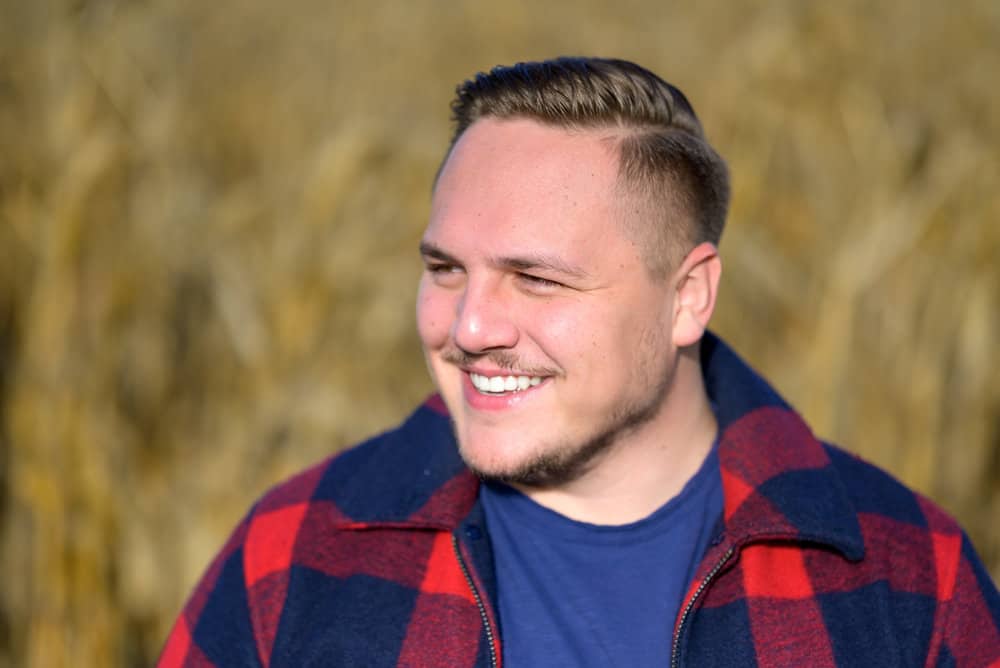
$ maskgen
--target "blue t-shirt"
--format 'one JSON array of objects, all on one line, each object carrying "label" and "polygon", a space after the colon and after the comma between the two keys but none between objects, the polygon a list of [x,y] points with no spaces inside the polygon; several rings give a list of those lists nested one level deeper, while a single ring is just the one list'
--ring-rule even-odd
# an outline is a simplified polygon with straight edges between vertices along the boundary
[{"label": "blue t-shirt", "polygon": [[678,495],[644,519],[628,525],[602,526],[575,521],[539,505],[510,486],[484,484],[481,495],[495,560],[504,664],[512,668],[531,666],[660,667],[668,664],[674,626],[681,600],[710,541],[712,531],[722,512],[722,495],[717,450],[714,446],[700,469]]}]

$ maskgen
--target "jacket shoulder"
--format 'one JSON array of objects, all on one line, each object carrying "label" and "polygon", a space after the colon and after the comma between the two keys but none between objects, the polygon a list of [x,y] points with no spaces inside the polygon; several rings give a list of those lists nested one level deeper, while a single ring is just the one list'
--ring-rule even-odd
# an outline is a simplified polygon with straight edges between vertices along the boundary
[{"label": "jacket shoulder", "polygon": [[930,499],[908,487],[887,472],[853,454],[833,446],[826,445],[832,464],[843,483],[858,520],[864,547],[864,557],[856,574],[865,583],[883,583],[896,599],[903,595],[908,601],[923,600],[925,605],[935,606],[951,598],[956,586],[956,577],[968,540],[957,521]]},{"label": "jacket shoulder", "polygon": [[856,509],[864,538],[865,552],[862,568],[868,575],[868,582],[885,582],[896,605],[899,619],[910,632],[919,627],[917,610],[925,607],[924,622],[933,618],[934,624],[928,655],[937,657],[941,665],[991,665],[1000,658],[1000,594],[965,532],[954,518],[927,497],[910,489],[885,471],[841,449],[826,444],[834,466],[838,469]]},{"label": "jacket shoulder", "polygon": [[[316,617],[357,621],[374,608],[383,619],[392,612],[400,629],[409,618],[436,532],[422,530],[450,526],[467,513],[475,498],[475,478],[462,466],[446,415],[425,403],[398,426],[328,458],[275,485],[257,500],[208,569],[172,630],[159,665],[226,664],[238,656],[240,665],[257,665],[259,658],[323,644],[330,638],[314,631]],[[286,618],[303,622],[289,625],[287,635],[277,633]],[[376,525],[400,531],[366,531]]]},{"label": "jacket shoulder", "polygon": [[956,521],[938,505],[922,494],[912,489],[883,469],[842,448],[829,443],[823,443],[833,466],[841,480],[863,527],[865,523],[878,522],[917,528],[943,535],[961,535],[962,529]]},{"label": "jacket shoulder", "polygon": [[254,513],[269,512],[281,507],[305,503],[326,504],[345,521],[368,522],[404,522],[427,505],[432,497],[466,470],[458,452],[448,418],[429,403],[418,408],[402,424],[332,456],[272,488],[256,504]]}]

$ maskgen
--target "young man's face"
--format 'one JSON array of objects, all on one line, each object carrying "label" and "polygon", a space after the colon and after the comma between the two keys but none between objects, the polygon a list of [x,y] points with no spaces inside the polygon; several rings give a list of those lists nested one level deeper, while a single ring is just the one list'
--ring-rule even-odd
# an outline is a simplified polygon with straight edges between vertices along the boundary
[{"label": "young man's face", "polygon": [[600,460],[601,454],[648,428],[669,393],[676,352],[670,340],[674,295],[671,278],[654,279],[644,262],[643,249],[635,234],[627,234],[622,220],[631,208],[617,187],[617,155],[614,143],[598,130],[571,132],[531,121],[482,119],[471,126],[457,143],[440,176],[433,197],[431,217],[421,245],[425,266],[417,302],[418,326],[429,368],[453,419],[462,455],[473,471],[525,485],[554,485],[574,479]]}]

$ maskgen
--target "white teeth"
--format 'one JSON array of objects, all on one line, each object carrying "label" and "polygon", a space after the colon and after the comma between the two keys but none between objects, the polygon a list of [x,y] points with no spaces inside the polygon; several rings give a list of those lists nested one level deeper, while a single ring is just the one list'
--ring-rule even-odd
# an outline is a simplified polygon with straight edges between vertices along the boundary
[{"label": "white teeth", "polygon": [[474,373],[470,373],[470,377],[474,386],[481,392],[485,392],[497,394],[508,392],[522,391],[531,387],[539,385],[542,381],[542,378],[537,376],[526,376],[522,375],[516,376],[511,375],[507,376],[496,376],[490,377]]}]

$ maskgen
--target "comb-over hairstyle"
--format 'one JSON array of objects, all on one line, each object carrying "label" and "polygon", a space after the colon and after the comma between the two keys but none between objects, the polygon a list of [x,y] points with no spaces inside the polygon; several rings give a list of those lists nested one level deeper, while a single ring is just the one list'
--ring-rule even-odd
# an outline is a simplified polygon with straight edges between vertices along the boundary
[{"label": "comb-over hairstyle", "polygon": [[619,185],[625,192],[640,196],[644,217],[650,218],[653,229],[652,243],[648,245],[648,263],[652,269],[662,272],[694,245],[706,241],[718,245],[727,213],[730,192],[727,165],[709,144],[693,108],[681,91],[651,72],[631,62],[614,59],[563,57],[550,60],[495,67],[488,73],[481,73],[459,85],[451,107],[456,125],[448,155],[466,130],[479,119],[529,119],[565,129],[608,129],[616,137],[619,155]]}]

